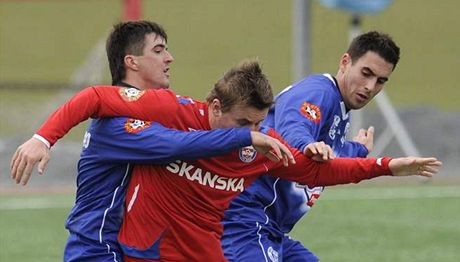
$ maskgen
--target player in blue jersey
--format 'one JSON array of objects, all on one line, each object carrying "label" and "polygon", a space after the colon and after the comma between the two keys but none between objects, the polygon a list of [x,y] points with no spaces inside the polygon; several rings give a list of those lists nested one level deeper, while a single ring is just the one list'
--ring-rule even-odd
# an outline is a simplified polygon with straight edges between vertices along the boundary
[{"label": "player in blue jersey", "polygon": [[[126,189],[132,169],[132,164],[144,163],[155,164],[168,163],[177,159],[195,159],[223,154],[232,150],[252,144],[262,146],[263,150],[277,146],[279,142],[260,133],[251,131],[247,128],[235,129],[220,129],[207,132],[203,131],[183,132],[167,129],[156,123],[124,118],[94,119],[84,137],[83,149],[78,167],[76,203],[67,219],[66,226],[70,233],[64,252],[64,261],[121,261],[121,254],[117,239],[117,235],[121,224]],[[156,88],[167,88],[169,84],[169,66],[173,59],[167,50],[166,42],[167,38],[166,34],[159,24],[144,21],[121,23],[116,25],[107,42],[107,52],[114,85],[130,87],[125,89],[124,98],[128,101],[134,101],[140,97],[143,89]],[[32,139],[20,146],[13,157],[11,164],[12,177],[19,183],[26,184],[35,164],[39,162],[39,173],[43,173],[44,168],[49,159],[49,146],[53,145],[61,136],[45,136],[59,127],[55,125],[47,126],[46,122]],[[63,124],[76,114],[84,114],[84,104],[79,111],[60,118],[59,123]]]},{"label": "player in blue jersey", "polygon": [[[277,96],[275,105],[271,109],[263,124],[274,128],[292,146],[319,161],[329,160],[336,156],[345,157],[366,157],[373,147],[373,128],[361,130],[354,141],[347,140],[346,135],[349,128],[350,110],[362,108],[376,95],[381,91],[399,60],[399,48],[388,35],[375,32],[369,32],[354,39],[345,54],[341,57],[338,72],[335,77],[329,74],[312,75],[288,87]],[[225,214],[222,244],[226,257],[230,261],[318,261],[317,257],[300,243],[287,235],[302,216],[308,212],[320,195],[324,188],[310,188],[304,185],[268,176],[259,177],[247,190],[233,200]]]}]

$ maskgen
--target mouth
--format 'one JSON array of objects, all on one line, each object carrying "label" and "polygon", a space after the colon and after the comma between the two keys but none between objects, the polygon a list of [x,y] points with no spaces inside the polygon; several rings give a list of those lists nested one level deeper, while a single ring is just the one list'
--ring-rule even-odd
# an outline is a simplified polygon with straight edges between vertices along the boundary
[{"label": "mouth", "polygon": [[169,67],[167,68],[163,71],[165,75],[169,78],[170,77],[170,73],[169,72],[170,68]]},{"label": "mouth", "polygon": [[366,95],[361,93],[357,93],[357,98],[358,96],[359,100],[363,101],[367,101],[369,97],[369,96]]}]

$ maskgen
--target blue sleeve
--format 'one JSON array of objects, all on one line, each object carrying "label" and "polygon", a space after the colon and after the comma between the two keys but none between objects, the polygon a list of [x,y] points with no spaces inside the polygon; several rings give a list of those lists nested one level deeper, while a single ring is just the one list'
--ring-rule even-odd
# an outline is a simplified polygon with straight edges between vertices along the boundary
[{"label": "blue sleeve", "polygon": [[367,157],[368,153],[369,153],[366,147],[362,144],[358,142],[350,141],[345,141],[345,142],[341,150],[341,157],[359,157],[363,158]]},{"label": "blue sleeve", "polygon": [[328,109],[332,106],[331,100],[327,98],[333,96],[324,90],[303,87],[301,81],[300,84],[281,94],[277,99],[275,105],[275,130],[292,146],[298,149],[302,152],[308,144],[318,141],[322,127],[332,111]]},{"label": "blue sleeve", "polygon": [[90,154],[96,157],[101,161],[160,164],[179,159],[192,159],[205,158],[224,154],[238,148],[250,145],[252,142],[249,128],[235,128],[217,129],[209,131],[195,131],[187,132],[166,128],[160,124],[152,122],[143,121],[122,117],[116,118],[106,118],[93,120],[85,138],[83,154]]}]

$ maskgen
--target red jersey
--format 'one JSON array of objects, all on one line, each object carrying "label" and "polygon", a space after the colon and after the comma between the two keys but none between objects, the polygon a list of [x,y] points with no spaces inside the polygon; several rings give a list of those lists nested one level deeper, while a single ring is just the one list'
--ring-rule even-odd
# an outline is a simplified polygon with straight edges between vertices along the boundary
[{"label": "red jersey", "polygon": [[[139,165],[134,167],[131,181],[128,188],[124,221],[118,238],[124,252],[128,257],[124,259],[129,262],[131,257],[138,257],[147,261],[157,259],[164,261],[225,261],[219,240],[223,229],[220,221],[231,200],[241,192],[260,175],[267,174],[298,182],[311,187],[353,183],[383,175],[391,175],[388,166],[390,158],[376,159],[353,159],[339,158],[323,163],[312,161],[295,149],[291,149],[297,163],[285,168],[280,161],[275,164],[249,147],[245,147],[228,155],[194,161],[186,161],[178,160],[163,166]],[[37,133],[53,143],[74,125],[90,116],[98,117],[109,116],[127,116],[161,123],[167,127],[182,130],[209,130],[208,104],[188,98],[177,96],[171,90],[150,90],[140,91],[135,89],[102,86],[85,89],[54,113]],[[282,141],[278,134],[273,130],[267,130],[267,134]]]}]

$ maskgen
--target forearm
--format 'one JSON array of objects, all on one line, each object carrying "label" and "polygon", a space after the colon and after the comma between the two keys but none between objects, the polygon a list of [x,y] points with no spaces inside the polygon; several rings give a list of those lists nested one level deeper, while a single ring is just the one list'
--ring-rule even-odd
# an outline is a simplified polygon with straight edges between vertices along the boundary
[{"label": "forearm", "polygon": [[71,128],[90,117],[103,117],[126,116],[146,120],[164,122],[175,113],[174,101],[176,96],[171,92],[151,91],[139,91],[140,95],[135,100],[126,98],[121,92],[127,88],[122,88],[110,86],[99,86],[97,87],[89,87],[79,92],[66,103],[53,113],[37,131],[36,133],[48,141],[51,146],[59,139],[69,132]]},{"label": "forearm", "polygon": [[327,186],[343,184],[356,183],[364,180],[386,175],[392,175],[388,165],[391,158],[381,158],[377,159],[373,158],[338,158],[325,162],[317,162],[305,157],[301,159],[297,156],[296,157],[297,164],[286,168],[287,170],[282,171],[283,178],[301,183],[312,187],[319,186]]},{"label": "forearm", "polygon": [[221,155],[231,151],[251,144],[251,137],[249,128],[237,128],[217,129],[209,131],[181,131],[167,128],[157,123],[144,122],[143,130],[135,133],[127,133],[124,127],[126,122],[125,118],[115,118],[97,120],[90,130],[91,134],[91,140],[89,150],[93,150],[100,161],[141,163],[160,164],[179,159],[196,159]]}]

